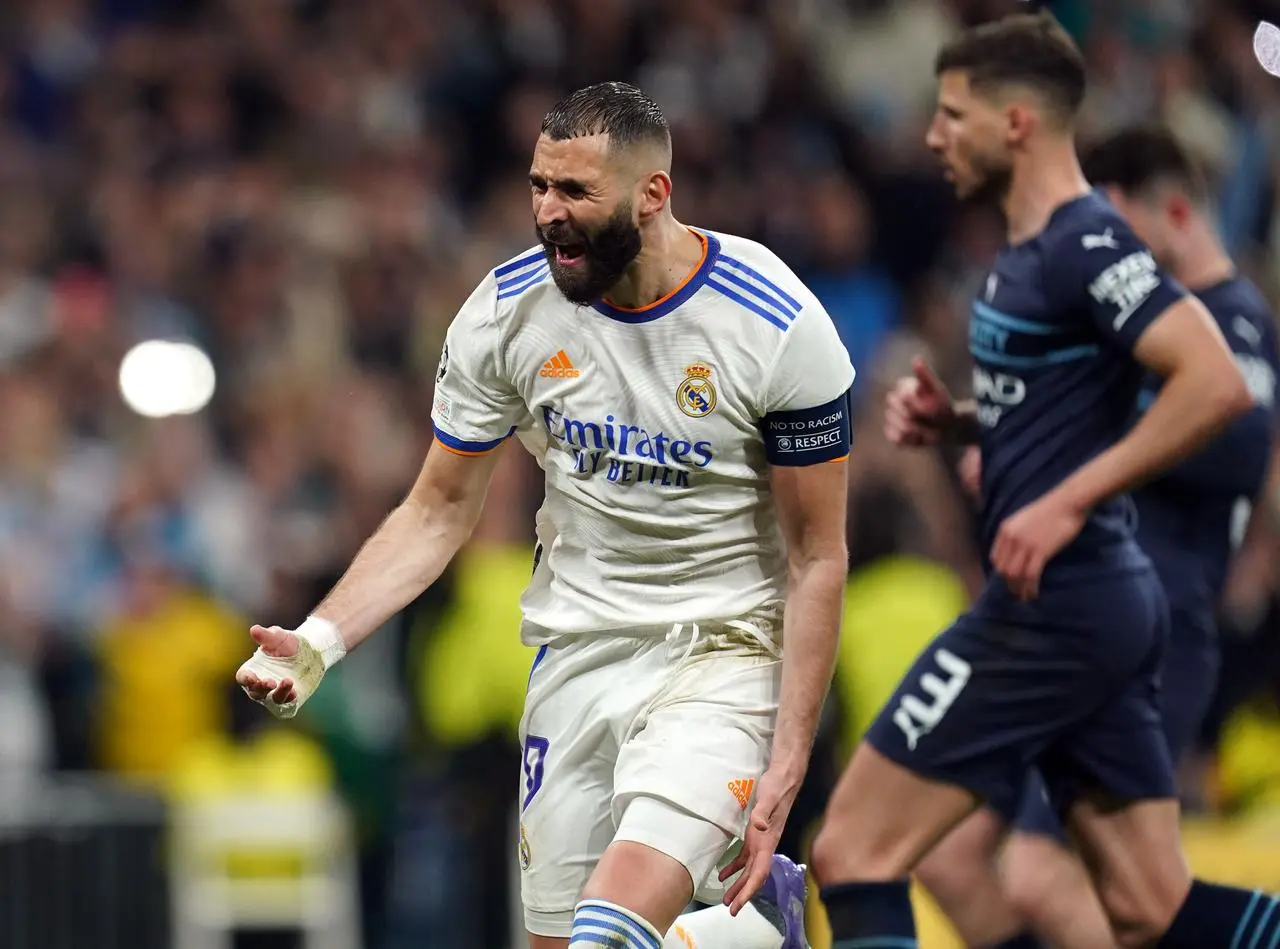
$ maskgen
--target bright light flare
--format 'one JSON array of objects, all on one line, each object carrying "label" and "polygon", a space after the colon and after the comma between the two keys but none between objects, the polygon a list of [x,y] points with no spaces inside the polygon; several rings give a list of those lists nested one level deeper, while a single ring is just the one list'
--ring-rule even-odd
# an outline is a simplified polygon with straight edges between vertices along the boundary
[{"label": "bright light flare", "polygon": [[1257,60],[1264,70],[1274,76],[1280,76],[1280,28],[1270,22],[1262,21],[1258,25],[1253,38],[1253,49]]},{"label": "bright light flare", "polygon": [[150,340],[135,345],[125,356],[120,365],[119,384],[122,397],[131,410],[144,417],[155,418],[196,413],[205,407],[213,397],[216,387],[215,370],[209,357],[192,343]]}]

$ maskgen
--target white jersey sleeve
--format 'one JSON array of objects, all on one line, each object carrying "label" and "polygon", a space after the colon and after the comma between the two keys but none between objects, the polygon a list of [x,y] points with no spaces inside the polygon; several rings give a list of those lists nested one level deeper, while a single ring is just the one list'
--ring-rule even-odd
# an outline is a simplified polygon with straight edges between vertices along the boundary
[{"label": "white jersey sleeve", "polygon": [[498,289],[492,273],[481,283],[464,304],[448,329],[435,380],[432,419],[435,436],[448,450],[463,454],[482,454],[496,448],[510,435],[525,412],[524,404],[504,367],[502,336],[496,319]]},{"label": "white jersey sleeve", "polygon": [[855,374],[849,355],[829,316],[817,301],[813,299],[797,317],[787,332],[766,374],[761,404],[764,414],[760,424],[768,459],[773,465],[802,466],[840,459],[848,455],[851,442],[850,393]]}]

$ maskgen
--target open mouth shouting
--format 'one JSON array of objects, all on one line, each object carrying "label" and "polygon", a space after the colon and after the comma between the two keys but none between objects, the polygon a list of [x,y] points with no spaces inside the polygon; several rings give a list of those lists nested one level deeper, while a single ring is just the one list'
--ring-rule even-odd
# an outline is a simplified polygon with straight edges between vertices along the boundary
[{"label": "open mouth shouting", "polygon": [[553,225],[541,231],[539,235],[544,246],[553,257],[557,265],[568,268],[580,266],[587,260],[588,243],[570,227],[562,225]]}]

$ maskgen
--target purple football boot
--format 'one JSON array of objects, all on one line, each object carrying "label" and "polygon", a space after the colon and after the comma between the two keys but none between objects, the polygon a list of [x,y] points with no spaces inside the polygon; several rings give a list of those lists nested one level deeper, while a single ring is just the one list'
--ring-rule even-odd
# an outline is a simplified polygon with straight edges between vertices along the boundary
[{"label": "purple football boot", "polygon": [[782,854],[774,854],[770,873],[753,902],[762,902],[766,904],[761,914],[780,925],[784,939],[781,949],[809,949],[804,926],[805,903],[807,888],[804,867],[799,866]]}]

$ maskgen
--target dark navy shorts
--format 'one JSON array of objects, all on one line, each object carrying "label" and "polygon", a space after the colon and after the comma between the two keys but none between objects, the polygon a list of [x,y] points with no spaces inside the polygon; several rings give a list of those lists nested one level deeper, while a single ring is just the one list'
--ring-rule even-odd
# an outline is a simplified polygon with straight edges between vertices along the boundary
[{"label": "dark navy shorts", "polygon": [[1160,719],[1159,675],[1170,629],[1165,594],[1153,570],[1131,570],[1093,579],[1042,585],[1039,597],[1031,603],[1017,603],[999,578],[991,581],[975,603],[922,652],[868,732],[867,739],[880,753],[919,775],[967,788],[1010,821],[1019,813],[1029,770],[1038,767],[1054,800],[1065,806],[1086,791],[1099,791],[1123,800],[1170,797],[1175,793],[1172,765]]},{"label": "dark navy shorts", "polygon": [[[1216,628],[1212,610],[1175,610],[1171,613],[1171,631],[1160,679],[1160,706],[1163,732],[1172,762],[1176,765],[1184,753],[1195,741],[1214,694],[1220,662]],[[1055,800],[1038,769],[1033,769],[1028,775],[1021,802],[1012,824],[1015,830],[1065,840],[1066,835],[1061,814],[1066,802]]]}]

